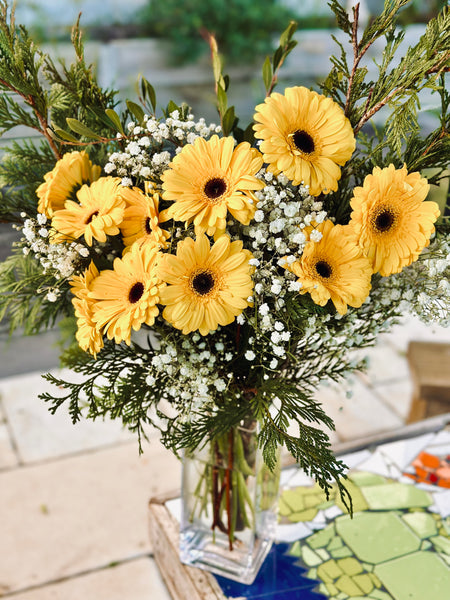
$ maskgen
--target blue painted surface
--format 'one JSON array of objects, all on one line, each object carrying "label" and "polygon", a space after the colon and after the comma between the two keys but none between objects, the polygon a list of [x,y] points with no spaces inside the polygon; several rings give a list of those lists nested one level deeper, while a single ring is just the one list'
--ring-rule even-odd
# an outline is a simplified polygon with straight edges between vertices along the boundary
[{"label": "blue painted surface", "polygon": [[225,595],[231,598],[244,598],[254,600],[322,600],[327,597],[313,590],[319,583],[304,576],[305,570],[299,563],[297,557],[288,555],[289,545],[280,543],[273,546],[258,574],[253,584],[249,585],[241,584],[219,576],[216,578]]}]

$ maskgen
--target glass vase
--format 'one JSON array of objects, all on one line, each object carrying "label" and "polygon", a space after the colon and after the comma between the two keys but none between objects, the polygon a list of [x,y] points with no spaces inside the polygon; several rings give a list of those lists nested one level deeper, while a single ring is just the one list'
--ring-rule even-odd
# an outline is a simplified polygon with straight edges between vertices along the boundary
[{"label": "glass vase", "polygon": [[252,583],[272,545],[276,529],[280,466],[278,454],[275,468],[271,471],[265,464],[257,442],[257,424],[253,421],[247,420],[224,435],[210,442],[200,451],[190,454],[184,453],[182,474],[182,514],[180,528],[180,558],[183,563],[201,568],[245,584]]}]

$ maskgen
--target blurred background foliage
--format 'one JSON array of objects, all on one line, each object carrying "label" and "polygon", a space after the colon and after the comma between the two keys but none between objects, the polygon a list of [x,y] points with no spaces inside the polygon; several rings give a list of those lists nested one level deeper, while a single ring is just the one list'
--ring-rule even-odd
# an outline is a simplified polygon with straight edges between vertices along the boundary
[{"label": "blurred background foliage", "polygon": [[[208,46],[201,34],[206,30],[215,33],[222,52],[230,62],[244,62],[272,51],[272,41],[285,27],[287,22],[292,19],[297,21],[299,29],[326,29],[335,27],[335,20],[326,0],[129,0],[125,3],[121,0],[21,0],[17,0],[17,21],[29,27],[38,42],[69,40],[70,30],[80,11],[82,14],[81,23],[87,39],[106,42],[113,39],[140,37],[155,37],[173,41],[173,61],[184,63],[195,60],[203,53],[208,53]],[[413,0],[401,12],[399,24],[425,23],[447,4],[449,0]],[[361,14],[368,20],[381,12],[385,0],[358,0],[361,4]],[[349,10],[356,0],[342,0]]]},{"label": "blurred background foliage", "polygon": [[205,41],[206,32],[214,33],[221,52],[229,62],[246,62],[256,60],[273,50],[272,38],[284,30],[288,21],[296,17],[295,12],[274,0],[207,0],[185,0],[181,2],[177,0],[152,0],[142,9],[140,21],[144,30],[148,35],[170,39],[172,43],[173,58],[175,62],[187,62],[197,59],[207,48]]}]

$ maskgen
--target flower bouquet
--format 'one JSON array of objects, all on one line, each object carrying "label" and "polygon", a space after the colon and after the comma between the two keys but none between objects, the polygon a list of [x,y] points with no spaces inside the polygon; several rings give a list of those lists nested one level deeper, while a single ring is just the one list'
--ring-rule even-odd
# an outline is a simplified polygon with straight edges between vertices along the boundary
[{"label": "flower bouquet", "polygon": [[[22,125],[38,131],[43,139],[11,143],[0,166],[3,187],[0,215],[23,233],[8,259],[0,265],[0,317],[31,335],[60,322],[66,344],[61,363],[84,377],[73,382],[46,375],[63,393],[43,395],[52,412],[67,403],[74,423],[81,418],[118,417],[141,438],[149,425],[159,428],[164,446],[185,456],[184,487],[187,497],[181,527],[181,560],[250,583],[273,540],[279,469],[279,448],[284,447],[327,493],[336,485],[349,509],[352,501],[345,487],[345,465],[334,457],[326,430],[334,425],[314,396],[322,380],[341,381],[364,364],[356,350],[372,345],[406,311],[449,325],[450,226],[444,208],[428,198],[430,187],[448,179],[450,148],[450,95],[446,88],[450,56],[450,12],[447,7],[429,23],[422,37],[398,58],[403,33],[396,28],[397,13],[409,0],[386,0],[384,11],[362,32],[358,26],[358,6],[350,17],[337,0],[329,2],[351,53],[338,41],[339,52],[318,92],[298,84],[275,92],[280,69],[295,45],[295,23],[289,23],[274,54],[263,63],[261,101],[255,106],[253,123],[242,126],[228,100],[229,83],[213,36],[210,41],[219,126],[194,115],[186,104],[157,107],[155,90],[145,78],[140,81],[138,99],[118,110],[114,91],[100,89],[85,57],[78,23],[73,30],[74,65],[57,65],[34,45],[25,29],[14,24],[14,11],[0,0],[0,125],[3,131]],[[429,92],[440,104],[436,129],[423,134],[417,119],[421,94]],[[382,37],[386,42],[372,79],[364,63],[373,44]],[[375,118],[385,110],[382,123]]]}]

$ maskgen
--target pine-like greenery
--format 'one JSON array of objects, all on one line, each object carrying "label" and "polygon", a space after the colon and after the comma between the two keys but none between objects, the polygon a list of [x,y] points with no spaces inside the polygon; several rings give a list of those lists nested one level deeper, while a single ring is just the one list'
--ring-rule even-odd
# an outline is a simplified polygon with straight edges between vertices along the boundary
[{"label": "pine-like greenery", "polygon": [[[327,436],[319,426],[335,427],[312,396],[319,382],[326,378],[339,381],[358,365],[342,351],[346,331],[359,340],[358,348],[373,345],[375,325],[382,321],[392,324],[399,314],[396,305],[384,306],[381,315],[371,302],[341,318],[302,295],[288,296],[285,310],[292,334],[290,361],[281,367],[284,377],[262,378],[267,370],[254,371],[254,379],[246,382],[246,392],[239,401],[234,393],[213,413],[204,407],[186,423],[169,418],[159,401],[171,377],[162,375],[150,389],[146,382],[148,364],[158,351],[151,341],[142,346],[108,343],[95,359],[72,346],[61,356],[64,363],[83,376],[83,381],[66,382],[47,374],[47,379],[66,392],[59,395],[43,394],[52,411],[67,403],[74,423],[82,417],[97,418],[107,415],[120,419],[141,438],[149,425],[161,428],[163,443],[175,451],[195,447],[235,426],[250,409],[261,422],[260,440],[268,466],[273,465],[276,446],[284,445],[305,470],[327,491],[334,478],[346,496],[341,481],[346,467],[333,456]],[[357,135],[357,149],[351,161],[343,168],[338,192],[327,196],[328,211],[341,223],[347,222],[352,191],[376,165],[405,165],[411,170],[433,169],[429,182],[438,183],[449,170],[450,142],[450,94],[446,88],[450,63],[450,8],[445,8],[429,23],[423,36],[398,59],[398,48],[404,34],[395,27],[398,13],[410,0],[386,0],[383,13],[360,35],[357,7],[351,19],[338,0],[329,1],[340,29],[347,35],[352,54],[351,59],[341,42],[321,90],[343,108]],[[41,134],[42,140],[12,144],[0,166],[0,176],[3,187],[0,220],[21,224],[23,215],[35,216],[37,208],[36,188],[66,150],[86,148],[98,165],[114,145],[117,131],[123,134],[127,113],[140,121],[144,113],[140,107],[130,101],[121,118],[115,111],[115,91],[101,90],[83,56],[83,45],[78,24],[74,27],[73,40],[76,60],[72,66],[56,65],[34,45],[25,28],[14,24],[14,14],[5,0],[0,0],[0,128],[4,131],[25,126]],[[38,262],[17,250],[0,268],[0,319],[8,317],[11,330],[24,326],[26,333],[35,333],[52,325],[59,316],[69,314],[70,300],[64,295],[57,304],[47,303],[38,292],[48,282]],[[240,128],[233,108],[228,106],[227,91],[231,81],[223,73],[216,45],[211,41],[218,110],[224,133],[252,141],[251,125]],[[263,81],[268,94],[276,87],[280,67],[295,44],[295,23],[291,23],[281,37],[279,49],[263,63]],[[440,97],[439,126],[423,138],[418,122],[421,90],[430,89]],[[244,328],[238,332],[239,346],[230,367],[237,382],[246,374],[244,356],[250,334]],[[372,80],[365,65],[368,51],[378,38],[385,38],[385,50],[377,66],[378,76]],[[390,110],[385,126],[377,128],[370,119],[382,108]],[[317,334],[306,341],[304,333],[308,318],[317,315]],[[143,80],[142,96],[155,111],[154,88]],[[321,342],[325,333],[337,341],[327,349]],[[436,230],[448,233],[448,219],[442,219]],[[297,423],[298,434],[287,433],[289,423]],[[275,398],[278,403],[276,417],[269,409]]]}]

